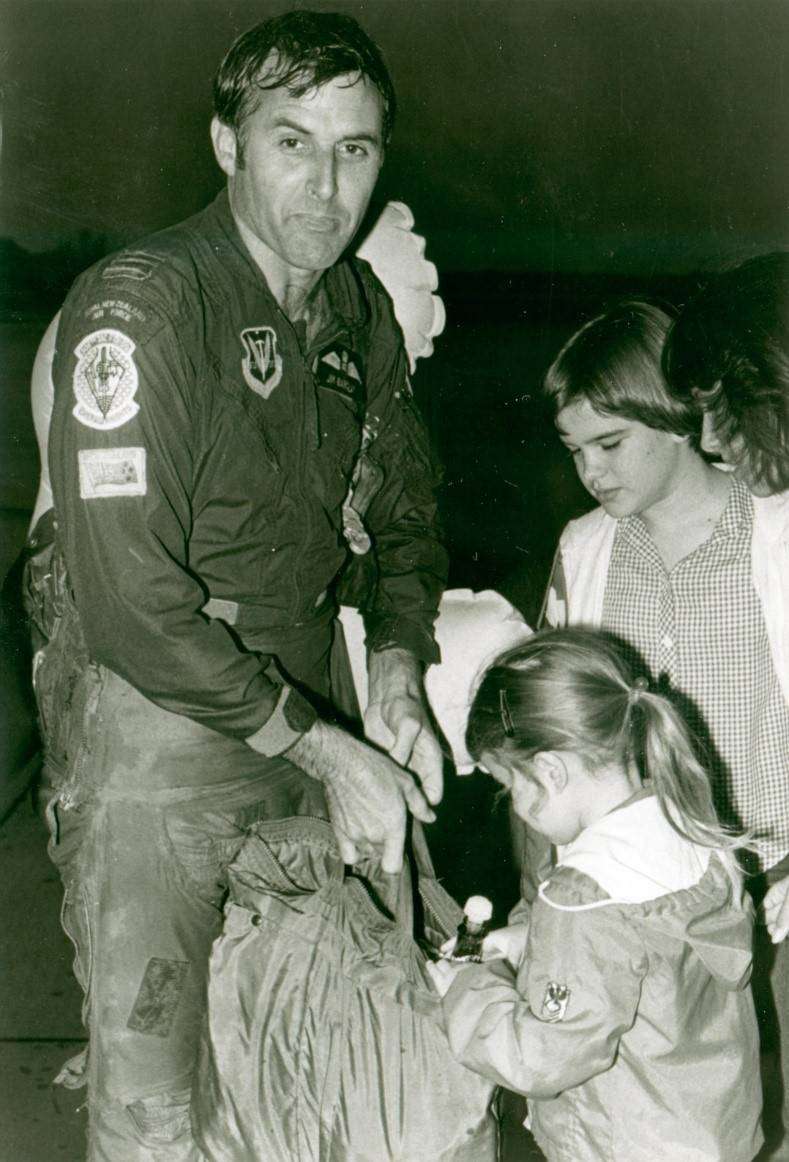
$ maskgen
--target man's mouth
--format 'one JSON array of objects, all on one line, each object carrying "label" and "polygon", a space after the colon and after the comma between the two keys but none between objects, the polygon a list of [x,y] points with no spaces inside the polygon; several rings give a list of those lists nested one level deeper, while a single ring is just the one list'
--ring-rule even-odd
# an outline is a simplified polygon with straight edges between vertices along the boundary
[{"label": "man's mouth", "polygon": [[295,216],[302,227],[312,232],[323,234],[329,234],[337,231],[339,223],[335,217],[329,216],[300,213]]}]

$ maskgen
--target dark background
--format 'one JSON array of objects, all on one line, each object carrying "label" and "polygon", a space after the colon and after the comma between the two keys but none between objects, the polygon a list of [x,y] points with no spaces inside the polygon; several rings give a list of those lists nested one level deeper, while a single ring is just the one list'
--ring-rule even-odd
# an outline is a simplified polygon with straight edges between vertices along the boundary
[{"label": "dark background", "polygon": [[[785,0],[391,0],[252,3],[248,0],[2,0],[3,139],[0,235],[0,359],[2,363],[0,506],[3,572],[17,554],[33,501],[38,467],[26,393],[36,343],[75,274],[106,251],[202,208],[221,185],[208,138],[211,75],[232,38],[258,20],[296,6],[343,11],[356,15],[385,51],[401,102],[395,137],[376,198],[407,201],[439,272],[449,321],[432,359],[421,365],[414,384],[446,471],[441,498],[453,564],[452,585],[502,589],[533,622],[558,531],[588,503],[535,400],[541,373],[563,339],[600,306],[624,293],[652,293],[680,306],[706,272],[786,244],[789,5]],[[36,745],[25,723],[25,655],[12,580],[6,588],[5,663],[6,771],[18,765]]]}]

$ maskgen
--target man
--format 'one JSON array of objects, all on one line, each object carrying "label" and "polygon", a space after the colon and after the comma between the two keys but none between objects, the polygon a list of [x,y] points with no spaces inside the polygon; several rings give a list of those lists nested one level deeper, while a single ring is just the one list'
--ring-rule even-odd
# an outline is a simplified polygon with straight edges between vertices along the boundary
[{"label": "man", "polygon": [[[386,295],[365,264],[341,259],[366,211],[391,129],[395,97],[380,53],[355,22],[344,16],[294,12],[253,28],[233,45],[217,74],[212,139],[228,190],[196,217],[100,263],[74,284],[59,324],[49,456],[57,526],[53,567],[38,609],[49,639],[35,672],[50,774],[59,793],[50,806],[54,857],[65,881],[65,924],[74,941],[89,1031],[90,1159],[192,1159],[188,1106],[208,950],[219,928],[225,868],[258,818],[328,812],[345,862],[378,853],[384,874],[401,868],[407,810],[426,821],[441,794],[441,754],[424,709],[421,671],[438,657],[431,631],[447,562],[437,537],[431,458],[408,384],[402,341]],[[385,750],[363,744],[315,712],[330,705],[335,582],[347,558],[343,530],[373,565],[365,605],[370,685],[365,733]]]},{"label": "man", "polygon": [[[600,625],[630,645],[651,678],[670,689],[703,740],[716,806],[722,820],[759,840],[759,858],[751,863],[748,887],[758,903],[768,882],[784,883],[789,861],[789,669],[786,664],[788,494],[753,495],[735,473],[720,471],[705,461],[694,444],[701,422],[693,402],[672,397],[661,370],[661,357],[672,319],[651,303],[625,303],[588,323],[567,342],[545,375],[545,392],[552,407],[559,436],[573,458],[581,481],[600,506],[567,526],[562,535],[547,600],[547,620],[552,624]],[[785,1088],[789,1077],[789,950],[783,945],[774,955],[758,928],[752,981],[765,1048],[773,1048],[778,1033]],[[770,1107],[765,1129],[772,1145],[781,1134]],[[786,1105],[782,1151],[770,1157],[789,1158]]]}]

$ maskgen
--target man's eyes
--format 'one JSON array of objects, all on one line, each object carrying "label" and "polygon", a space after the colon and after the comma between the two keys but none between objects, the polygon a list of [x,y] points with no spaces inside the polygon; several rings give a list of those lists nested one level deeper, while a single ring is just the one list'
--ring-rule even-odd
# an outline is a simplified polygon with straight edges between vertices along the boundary
[{"label": "man's eyes", "polygon": [[621,443],[621,438],[617,438],[619,439],[599,444],[605,450],[609,450],[618,447]]},{"label": "man's eyes", "polygon": [[368,149],[359,143],[347,142],[340,147],[340,152],[349,157],[354,158],[363,158],[368,156]]},{"label": "man's eyes", "polygon": [[[369,154],[368,149],[359,143],[347,142],[337,147],[341,156],[354,160],[366,158]],[[308,145],[302,138],[289,136],[279,139],[279,145],[285,152],[302,152],[307,149]]]}]

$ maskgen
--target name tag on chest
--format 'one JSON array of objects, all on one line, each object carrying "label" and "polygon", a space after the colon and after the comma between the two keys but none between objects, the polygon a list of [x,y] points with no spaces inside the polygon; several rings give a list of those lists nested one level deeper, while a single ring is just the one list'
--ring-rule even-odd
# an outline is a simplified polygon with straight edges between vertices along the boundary
[{"label": "name tag on chest", "polygon": [[361,410],[364,406],[364,389],[358,357],[354,353],[343,347],[337,347],[324,352],[316,359],[313,372],[318,387],[327,388],[345,397]]}]

